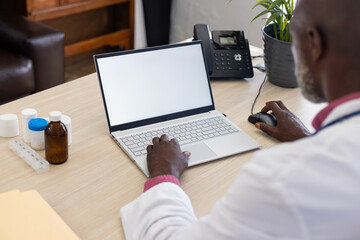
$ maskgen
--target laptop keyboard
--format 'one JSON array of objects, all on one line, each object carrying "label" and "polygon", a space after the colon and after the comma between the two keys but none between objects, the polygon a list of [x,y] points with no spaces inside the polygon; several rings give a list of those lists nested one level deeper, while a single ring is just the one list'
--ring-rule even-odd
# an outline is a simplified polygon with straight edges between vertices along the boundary
[{"label": "laptop keyboard", "polygon": [[226,135],[232,133],[240,131],[231,125],[230,123],[221,117],[213,117],[211,118],[203,119],[163,128],[157,129],[150,131],[127,136],[120,138],[120,139],[132,152],[135,156],[139,156],[143,155],[147,153],[146,148],[148,145],[152,144],[152,139],[155,137],[159,137],[164,134],[168,134],[169,139],[176,138],[181,145],[202,141],[220,136]]}]

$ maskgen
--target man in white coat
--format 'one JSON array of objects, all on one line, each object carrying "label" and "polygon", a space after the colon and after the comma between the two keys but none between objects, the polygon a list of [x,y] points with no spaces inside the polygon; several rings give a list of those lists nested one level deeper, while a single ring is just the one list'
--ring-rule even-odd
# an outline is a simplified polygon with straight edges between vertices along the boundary
[{"label": "man in white coat", "polygon": [[188,157],[190,153],[181,151],[178,142],[164,135],[153,139],[153,145],[148,146],[148,167],[151,179],[146,182],[145,191],[141,196],[121,209],[121,215],[125,233],[127,239],[243,239],[247,240],[279,239],[356,240],[360,239],[360,47],[360,0],[298,0],[291,24],[293,39],[292,48],[295,60],[297,77],[304,96],[314,102],[329,102],[328,106],[317,115],[312,123],[317,131],[311,135],[297,117],[292,114],[281,101],[268,102],[262,112],[272,112],[278,120],[278,125],[274,127],[261,123],[256,124],[257,128],[286,143],[255,153],[253,159],[243,167],[237,178],[226,194],[213,208],[209,215],[199,218],[195,216],[191,203],[186,194],[181,188],[178,180],[187,166]]}]

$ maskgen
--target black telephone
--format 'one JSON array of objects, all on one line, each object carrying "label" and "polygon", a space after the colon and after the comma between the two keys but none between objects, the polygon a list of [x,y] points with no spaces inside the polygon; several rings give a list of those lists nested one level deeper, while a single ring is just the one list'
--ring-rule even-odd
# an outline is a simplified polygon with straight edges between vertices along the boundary
[{"label": "black telephone", "polygon": [[248,40],[244,36],[244,31],[212,31],[212,41],[210,38],[208,25],[204,24],[196,24],[194,27],[194,40],[202,40],[202,44],[210,78],[212,79],[219,78],[249,78],[254,76]]}]

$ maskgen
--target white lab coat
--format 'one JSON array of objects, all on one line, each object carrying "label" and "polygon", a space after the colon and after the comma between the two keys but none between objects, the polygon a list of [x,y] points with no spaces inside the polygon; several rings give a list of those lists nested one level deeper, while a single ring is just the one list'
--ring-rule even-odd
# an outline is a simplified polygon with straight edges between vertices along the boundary
[{"label": "white lab coat", "polygon": [[[208,215],[198,219],[194,214],[191,203],[185,192],[178,186],[172,183],[162,183],[150,189],[135,200],[122,208],[120,212],[125,233],[127,239],[184,239],[188,240],[207,239],[233,239],[258,240],[277,239],[360,240],[360,114],[323,130],[313,136],[291,143],[280,144],[272,148],[257,152],[249,163],[244,166],[239,175],[224,197],[216,204]],[[354,100],[336,107],[328,116],[323,125],[346,114],[360,109],[360,100]]]}]

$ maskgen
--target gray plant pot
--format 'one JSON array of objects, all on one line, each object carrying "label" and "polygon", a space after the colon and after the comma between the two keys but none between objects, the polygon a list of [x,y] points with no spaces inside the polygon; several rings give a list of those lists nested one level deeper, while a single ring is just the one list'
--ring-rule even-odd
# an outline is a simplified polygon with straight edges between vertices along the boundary
[{"label": "gray plant pot", "polygon": [[293,56],[291,50],[291,43],[279,40],[275,38],[274,34],[273,25],[271,24],[262,29],[263,34],[264,48],[264,59],[268,80],[275,85],[282,87],[289,88],[294,88],[298,86],[297,81],[295,75],[295,69]]}]

